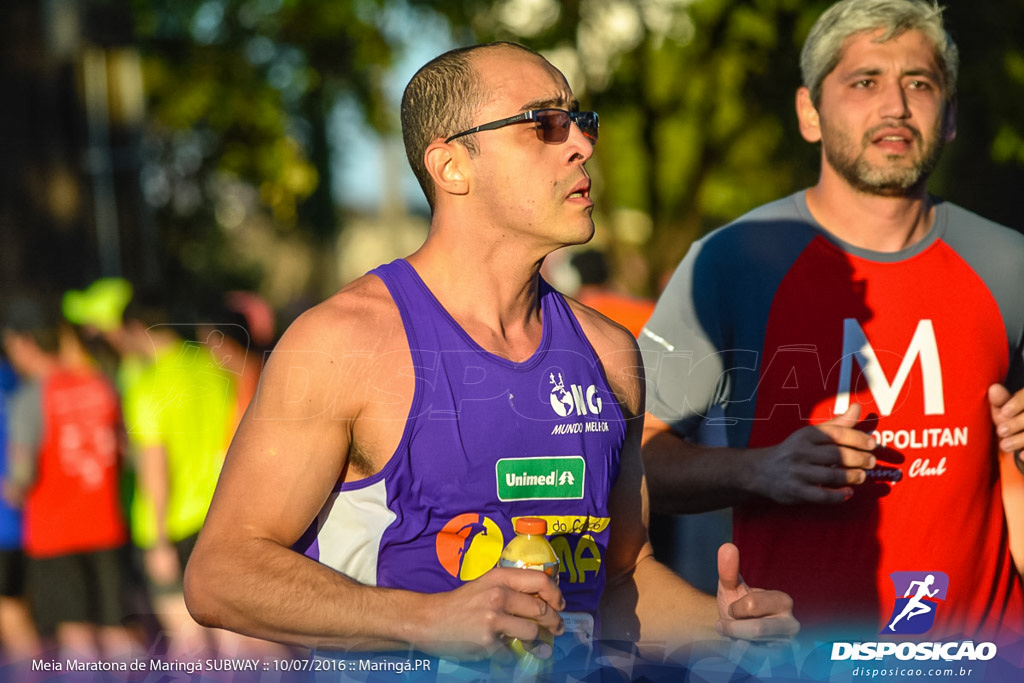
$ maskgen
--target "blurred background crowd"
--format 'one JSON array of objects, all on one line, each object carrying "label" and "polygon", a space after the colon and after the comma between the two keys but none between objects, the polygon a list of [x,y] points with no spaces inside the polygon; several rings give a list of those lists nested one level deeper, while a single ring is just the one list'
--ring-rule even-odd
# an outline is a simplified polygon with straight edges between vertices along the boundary
[{"label": "blurred background crowd", "polygon": [[[4,443],[24,441],[38,424],[8,416],[49,415],[67,403],[66,424],[96,428],[71,440],[97,460],[54,494],[32,489],[47,460],[4,459],[11,481],[0,510],[0,550],[44,557],[102,551],[109,572],[123,572],[120,624],[75,630],[39,617],[13,588],[0,597],[0,645],[19,657],[58,642],[83,651],[243,649],[253,643],[211,643],[211,634],[193,631],[180,603],[180,571],[203,515],[234,426],[253,392],[265,352],[295,315],[375,265],[416,249],[430,220],[402,152],[397,103],[405,83],[418,66],[451,46],[498,39],[515,40],[541,51],[565,74],[584,107],[601,115],[601,141],[590,164],[598,236],[590,246],[552,255],[545,271],[554,284],[638,331],[662,282],[694,239],[751,208],[815,182],[817,150],[801,141],[793,113],[799,47],[826,0],[7,0],[0,4],[0,86],[6,94],[0,113],[0,307],[5,332],[1,367]],[[1010,227],[1024,229],[1017,195],[1024,181],[1024,6],[1019,0],[992,0],[982,3],[948,3],[947,20],[962,53],[958,135],[933,177],[931,191]],[[708,587],[700,567],[685,566],[684,522],[659,519],[654,528],[658,552],[701,587]],[[47,511],[80,522],[64,524],[61,538],[41,540],[29,516],[45,521]],[[52,578],[44,593],[60,603],[93,603]],[[79,484],[102,513],[73,501]],[[5,568],[4,583],[20,585]]]}]

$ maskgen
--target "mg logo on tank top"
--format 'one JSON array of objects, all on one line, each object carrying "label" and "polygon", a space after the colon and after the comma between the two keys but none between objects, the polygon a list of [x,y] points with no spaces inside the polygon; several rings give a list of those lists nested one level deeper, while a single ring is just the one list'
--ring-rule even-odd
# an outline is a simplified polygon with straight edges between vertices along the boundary
[{"label": "mg logo on tank top", "polygon": [[919,322],[894,378],[891,383],[882,369],[875,351],[860,325],[856,319],[848,318],[844,320],[842,356],[838,389],[834,410],[837,415],[843,413],[849,408],[854,359],[862,371],[872,395],[882,416],[890,415],[915,363],[920,362],[924,394],[924,415],[940,415],[945,413],[942,372],[932,320],[925,319]]},{"label": "mg logo on tank top", "polygon": [[586,387],[578,384],[571,384],[566,387],[561,373],[557,373],[557,380],[555,373],[550,373],[549,377],[552,388],[549,398],[552,409],[561,417],[591,415],[598,415],[602,409],[602,400],[598,393],[598,388],[592,384]]}]

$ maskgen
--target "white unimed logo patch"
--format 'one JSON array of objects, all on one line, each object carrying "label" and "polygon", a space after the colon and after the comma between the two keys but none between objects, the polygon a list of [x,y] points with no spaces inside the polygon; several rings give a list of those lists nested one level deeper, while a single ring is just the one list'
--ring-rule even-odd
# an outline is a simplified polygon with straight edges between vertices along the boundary
[{"label": "white unimed logo patch", "polygon": [[598,388],[592,384],[585,387],[578,384],[570,384],[566,386],[561,373],[552,373],[548,376],[552,387],[549,399],[551,407],[560,417],[581,416],[590,414],[597,415],[601,412],[603,405],[602,399],[598,393]]},{"label": "white unimed logo patch", "polygon": [[891,657],[904,661],[989,661],[997,655],[997,646],[990,642],[975,643],[971,641],[943,642],[833,642],[831,657],[832,661],[851,660],[855,661],[880,660]]},{"label": "white unimed logo patch", "polygon": [[882,369],[875,351],[857,320],[850,318],[844,320],[842,357],[838,390],[835,405],[835,414],[842,414],[849,408],[854,359],[860,366],[882,417],[890,415],[916,361],[920,361],[923,382],[925,415],[944,415],[944,396],[941,366],[933,324],[929,319],[920,320],[894,379],[891,384]]}]

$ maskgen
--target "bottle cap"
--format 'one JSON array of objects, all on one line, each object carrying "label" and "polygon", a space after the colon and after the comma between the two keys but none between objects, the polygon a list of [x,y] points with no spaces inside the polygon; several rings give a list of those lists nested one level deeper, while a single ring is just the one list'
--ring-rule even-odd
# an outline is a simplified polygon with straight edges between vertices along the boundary
[{"label": "bottle cap", "polygon": [[533,517],[518,518],[515,522],[515,530],[518,534],[541,535],[546,535],[547,531],[547,523],[545,519]]}]

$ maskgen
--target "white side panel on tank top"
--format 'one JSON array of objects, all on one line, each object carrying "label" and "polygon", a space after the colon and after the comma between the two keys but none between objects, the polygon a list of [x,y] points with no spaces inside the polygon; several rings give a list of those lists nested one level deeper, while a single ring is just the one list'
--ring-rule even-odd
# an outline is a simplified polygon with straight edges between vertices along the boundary
[{"label": "white side panel on tank top", "polygon": [[366,487],[333,494],[320,514],[320,529],[318,535],[319,561],[366,585],[376,585],[379,550],[384,532],[397,516],[387,506],[386,480],[382,480]]}]

